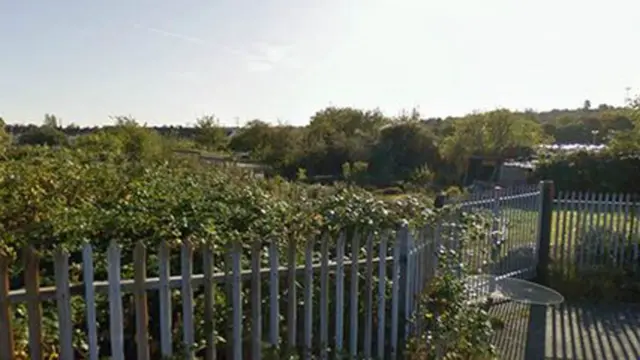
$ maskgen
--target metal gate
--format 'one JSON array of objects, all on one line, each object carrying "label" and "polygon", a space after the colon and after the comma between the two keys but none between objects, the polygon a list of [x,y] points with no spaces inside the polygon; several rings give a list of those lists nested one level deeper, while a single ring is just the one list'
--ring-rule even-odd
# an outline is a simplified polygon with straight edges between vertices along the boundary
[{"label": "metal gate", "polygon": [[[470,269],[472,273],[482,273],[494,275],[499,278],[514,277],[525,279],[533,279],[536,275],[536,268],[538,264],[538,254],[540,234],[540,220],[542,200],[542,190],[540,185],[525,185],[508,188],[497,188],[493,190],[472,193],[462,198],[448,200],[448,204],[458,204],[462,211],[470,212],[487,211],[493,213],[494,224],[485,241],[478,241],[468,244],[465,250],[468,257],[477,258],[469,262],[474,265],[490,264],[484,268]],[[498,241],[500,245],[496,247]]]}]

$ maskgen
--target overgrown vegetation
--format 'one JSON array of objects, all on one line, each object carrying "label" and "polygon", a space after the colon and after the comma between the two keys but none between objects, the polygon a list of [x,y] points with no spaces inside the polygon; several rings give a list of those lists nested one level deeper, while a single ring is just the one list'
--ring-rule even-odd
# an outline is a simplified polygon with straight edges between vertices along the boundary
[{"label": "overgrown vegetation", "polygon": [[[430,281],[426,290],[418,299],[418,310],[413,325],[417,330],[416,335],[411,340],[408,347],[409,358],[417,360],[457,359],[464,360],[481,360],[498,359],[497,348],[491,343],[494,332],[494,322],[486,310],[485,304],[475,301],[474,292],[465,286],[465,279],[474,264],[468,263],[463,255],[469,243],[482,239],[491,229],[490,217],[484,214],[479,216],[464,214],[465,218],[473,224],[472,228],[464,227],[465,221],[446,224],[443,230],[445,234],[442,247],[438,252],[438,273]],[[500,243],[493,243],[494,250],[499,249]]]},{"label": "overgrown vegetation", "polygon": [[[174,148],[193,149],[220,154],[231,154],[269,165],[275,173],[289,179],[295,179],[301,168],[309,182],[328,182],[345,179],[344,164],[351,166],[352,181],[364,186],[382,187],[413,188],[460,186],[468,159],[472,155],[488,156],[501,159],[536,157],[536,145],[543,143],[556,143],[607,144],[612,148],[607,155],[579,154],[547,159],[540,174],[562,183],[564,179],[573,179],[591,175],[581,186],[603,183],[597,174],[602,168],[611,169],[610,174],[625,170],[629,174],[640,173],[635,162],[621,164],[617,159],[636,154],[640,147],[640,131],[636,102],[630,101],[628,107],[616,108],[604,104],[593,109],[589,103],[575,110],[555,110],[548,112],[513,112],[503,109],[456,118],[438,119],[426,118],[416,111],[404,113],[397,116],[387,116],[378,111],[331,107],[319,111],[312,116],[308,126],[272,125],[256,119],[237,129],[223,127],[214,115],[205,116],[197,120],[195,127],[157,127],[146,129],[173,143]],[[47,114],[43,126],[7,125],[7,129],[19,144],[42,144],[65,146],[89,134],[104,132],[96,128],[80,128],[74,125],[63,127],[54,115]],[[607,189],[614,187],[622,192],[625,185],[616,180],[600,186]],[[119,116],[114,118],[116,125],[133,124],[133,118]]]},{"label": "overgrown vegetation", "polygon": [[[581,134],[611,145],[609,151],[601,154],[583,153],[546,158],[537,174],[555,180],[561,188],[615,191],[633,190],[629,177],[640,172],[633,154],[640,142],[637,111],[632,107],[623,109],[580,110],[579,116],[571,121],[500,110],[445,121],[438,119],[424,120],[417,111],[390,119],[377,111],[365,111],[349,108],[328,108],[314,114],[308,127],[272,126],[256,120],[231,135],[211,116],[200,119],[194,129],[177,128],[156,130],[142,126],[130,117],[116,117],[114,126],[88,131],[71,126],[62,129],[54,115],[47,115],[43,127],[10,128],[14,136],[0,130],[0,226],[0,250],[13,258],[11,286],[19,289],[24,283],[20,249],[33,245],[42,256],[42,285],[53,284],[52,250],[60,246],[71,254],[71,282],[82,282],[80,249],[86,241],[94,245],[96,280],[105,280],[106,249],[112,240],[122,246],[124,259],[131,259],[134,245],[141,241],[153,255],[162,241],[171,246],[173,268],[180,266],[176,247],[187,241],[197,246],[213,246],[218,271],[225,271],[225,255],[233,242],[243,244],[243,266],[247,267],[251,245],[257,242],[264,249],[274,242],[282,260],[293,242],[299,246],[294,261],[302,265],[304,244],[328,232],[334,240],[339,231],[373,233],[377,242],[384,231],[406,221],[413,229],[438,222],[440,213],[431,209],[431,200],[424,193],[424,189],[445,189],[456,194],[467,159],[474,154],[503,158],[529,155],[538,144]],[[482,309],[466,305],[458,276],[460,260],[453,253],[452,267],[444,267],[420,302],[427,336],[450,339],[442,350],[459,359],[493,356],[488,318]],[[262,179],[243,169],[208,166],[187,157],[173,156],[178,148],[221,153],[247,152],[248,158],[271,165],[274,176]],[[46,354],[56,354],[56,315],[52,304],[44,304]],[[81,299],[74,298],[73,309],[78,357],[84,356],[84,306]],[[15,312],[19,351],[26,351],[26,308],[20,305]],[[133,351],[134,313],[132,306],[125,306],[127,351]],[[104,298],[97,299],[100,326],[108,325],[108,308]],[[157,357],[157,316],[152,314],[153,357]],[[230,308],[223,294],[216,304],[216,314],[225,314]],[[203,293],[196,292],[196,316],[202,320]],[[432,357],[432,349],[418,346],[411,349],[418,356]],[[149,256],[149,276],[157,276],[157,257]],[[229,316],[218,316],[216,329],[229,329]],[[179,319],[181,300],[178,292],[173,294],[175,319]],[[123,261],[123,277],[133,277],[131,261]],[[108,333],[100,333],[101,348],[108,353]],[[308,184],[327,176],[334,186]],[[150,309],[157,309],[158,299],[156,294],[149,294]],[[176,320],[173,333],[178,344],[182,330]],[[197,251],[194,272],[203,269],[200,255]],[[198,327],[197,339],[203,339],[203,327]],[[472,221],[462,233],[479,225]],[[227,340],[229,335],[220,330],[219,338]],[[277,353],[283,356],[299,348]],[[362,252],[362,247],[346,250]],[[611,137],[599,138],[606,131]],[[422,346],[427,338],[418,338]],[[446,317],[450,322],[435,321]]]},{"label": "overgrown vegetation", "polygon": [[[95,280],[106,280],[106,252],[110,243],[115,240],[122,248],[122,278],[133,278],[133,249],[141,241],[148,249],[148,276],[158,276],[156,250],[165,241],[172,252],[172,268],[179,268],[179,245],[186,241],[194,244],[196,251],[194,272],[202,272],[201,246],[213,247],[217,271],[225,271],[226,255],[232,243],[241,243],[243,250],[242,265],[248,269],[252,244],[259,243],[265,252],[274,242],[284,265],[291,243],[297,243],[296,265],[303,265],[305,244],[323,234],[330,234],[330,251],[334,251],[338,232],[373,234],[376,245],[386,229],[394,230],[401,222],[415,229],[433,224],[440,216],[431,207],[431,200],[419,194],[386,201],[363,189],[348,183],[329,186],[290,182],[278,177],[264,179],[237,168],[206,166],[190,159],[173,156],[174,141],[138,125],[130,119],[120,118],[117,126],[79,137],[63,146],[7,145],[0,163],[0,199],[3,205],[0,212],[1,251],[13,258],[11,288],[16,289],[24,286],[22,251],[26,246],[33,246],[41,256],[41,284],[53,285],[52,251],[61,247],[70,253],[70,276],[73,283],[82,282],[81,250],[84,243],[90,242],[94,249]],[[74,347],[80,359],[86,356],[85,306],[82,297],[73,297],[72,312],[74,324]],[[58,353],[56,311],[53,303],[44,303],[44,349],[48,357]],[[220,285],[215,310],[221,352],[225,350],[224,339],[229,340],[229,301]],[[135,316],[131,295],[124,295],[125,345],[128,354],[134,351]],[[18,353],[27,354],[26,306],[17,305],[14,312]],[[153,357],[158,358],[158,293],[149,292],[150,326]],[[182,299],[178,291],[173,296],[175,346],[181,343],[180,313]],[[105,329],[109,322],[107,301],[101,294],[96,301],[99,328]],[[195,290],[196,321],[203,322],[203,292]],[[109,332],[100,332],[99,342],[104,355],[109,353]],[[358,164],[344,169],[348,181],[358,173]],[[365,251],[363,239],[358,248],[347,247],[347,253]],[[204,339],[204,326],[196,326],[198,341]],[[284,356],[301,350],[282,348],[277,353]],[[282,282],[281,298],[286,300],[286,281]],[[314,245],[314,257],[319,255],[319,245]],[[195,350],[200,352],[204,344],[199,342]],[[336,304],[332,299],[329,306],[334,312]],[[314,322],[318,322],[318,314],[314,313]],[[350,288],[348,278],[344,288]],[[244,302],[250,298],[246,292]]]}]

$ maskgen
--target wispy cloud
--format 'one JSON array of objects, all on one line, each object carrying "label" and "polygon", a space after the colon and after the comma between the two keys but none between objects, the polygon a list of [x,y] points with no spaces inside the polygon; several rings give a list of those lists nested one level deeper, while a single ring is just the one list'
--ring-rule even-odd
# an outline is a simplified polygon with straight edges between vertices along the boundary
[{"label": "wispy cloud", "polygon": [[214,44],[201,38],[159,28],[141,25],[142,24],[134,24],[134,27],[140,29],[162,36],[168,37],[202,46],[218,49],[243,58],[248,72],[266,72],[271,70],[278,66],[283,66],[298,67],[299,65],[293,58],[290,53],[290,46],[284,45],[277,45],[264,42],[254,43],[248,51],[243,51],[233,48]]},{"label": "wispy cloud", "polygon": [[134,24],[134,27],[140,29],[159,35],[191,43],[202,46],[213,48],[237,55],[243,55],[242,51],[225,46],[217,45],[210,42],[202,38],[194,36],[187,35],[180,33],[159,28],[141,25],[142,24]]},{"label": "wispy cloud", "polygon": [[165,30],[153,27],[144,26],[139,24],[134,24],[134,27],[158,34],[163,36],[170,37],[184,41],[197,44],[205,44],[205,41],[202,39],[197,37],[189,36],[178,33]]}]

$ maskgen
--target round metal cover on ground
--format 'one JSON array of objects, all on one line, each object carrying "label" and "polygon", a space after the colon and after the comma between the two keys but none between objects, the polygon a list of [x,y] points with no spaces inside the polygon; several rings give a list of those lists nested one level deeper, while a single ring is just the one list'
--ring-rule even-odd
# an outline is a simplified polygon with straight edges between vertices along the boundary
[{"label": "round metal cover on ground", "polygon": [[[496,300],[503,299],[531,305],[557,305],[564,302],[564,297],[560,293],[553,289],[530,281],[514,278],[499,278],[489,275],[474,275],[468,277],[465,281],[465,285],[469,290],[476,291]],[[493,281],[494,288],[490,289]]]}]

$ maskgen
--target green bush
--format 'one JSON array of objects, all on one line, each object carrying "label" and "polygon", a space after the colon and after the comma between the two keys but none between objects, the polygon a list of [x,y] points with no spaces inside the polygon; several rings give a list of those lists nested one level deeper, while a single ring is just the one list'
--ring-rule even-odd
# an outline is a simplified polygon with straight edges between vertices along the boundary
[{"label": "green bush", "polygon": [[[70,253],[70,276],[73,283],[82,282],[81,248],[86,241],[94,247],[95,280],[106,280],[106,249],[114,239],[122,248],[122,278],[133,278],[132,255],[135,243],[142,242],[148,249],[148,276],[157,276],[157,248],[162,241],[167,242],[172,250],[171,267],[178,270],[180,262],[178,245],[187,240],[196,245],[194,272],[202,271],[200,244],[213,247],[215,261],[221,272],[230,245],[238,241],[243,247],[242,266],[248,269],[251,243],[259,242],[264,251],[274,241],[280,257],[285,264],[290,243],[297,242],[296,266],[304,262],[302,250],[307,242],[327,232],[333,241],[339,231],[381,234],[379,230],[396,228],[402,222],[415,229],[431,224],[441,216],[431,209],[432,201],[418,194],[387,202],[358,187],[342,185],[330,187],[287,182],[280,178],[260,179],[241,169],[205,166],[189,159],[173,158],[168,144],[163,139],[141,127],[128,125],[80,137],[68,148],[24,147],[11,148],[0,165],[0,216],[1,250],[13,257],[11,284],[13,289],[24,286],[20,252],[25,246],[33,246],[41,255],[41,285],[53,285],[52,252],[60,246]],[[82,357],[85,348],[85,307],[81,297],[73,297],[72,313],[76,333],[74,346]],[[45,303],[44,348],[47,356],[57,352],[55,305]],[[229,340],[224,330],[230,328],[229,303],[223,290],[215,303],[216,323],[219,338]],[[153,358],[158,357],[158,298],[155,292],[148,293]],[[135,316],[130,293],[123,297],[126,343],[133,343]],[[19,305],[15,312],[16,340],[22,352],[27,340],[25,306]],[[179,345],[181,336],[180,316],[182,299],[178,291],[173,294],[175,343]],[[103,329],[108,323],[108,307],[105,297],[96,298],[99,323]],[[203,321],[203,293],[195,290],[196,321]],[[108,332],[100,332],[101,349],[109,350]],[[197,327],[196,339],[204,339],[204,329]],[[197,343],[198,352],[204,345]],[[262,294],[269,294],[265,286]],[[314,323],[319,315],[314,312]]]},{"label": "green bush", "polygon": [[[410,359],[422,360],[451,359],[465,359],[488,360],[497,358],[497,351],[492,342],[494,331],[492,320],[485,308],[485,304],[474,300],[474,294],[466,289],[464,281],[471,267],[463,254],[470,243],[478,241],[482,235],[486,234],[488,222],[484,214],[464,214],[461,223],[445,223],[442,246],[438,252],[438,273],[429,283],[425,291],[418,299],[418,311],[414,320],[414,326],[420,330],[409,342],[407,351]],[[494,248],[499,249],[501,243],[496,243]],[[474,224],[468,228],[465,223]]]},{"label": "green bush", "polygon": [[534,178],[538,180],[553,180],[557,190],[572,191],[615,193],[627,193],[634,194],[638,192],[637,185],[640,181],[640,156],[631,154],[627,155],[604,152],[600,153],[583,151],[574,153],[564,153],[542,158],[535,171]]}]

